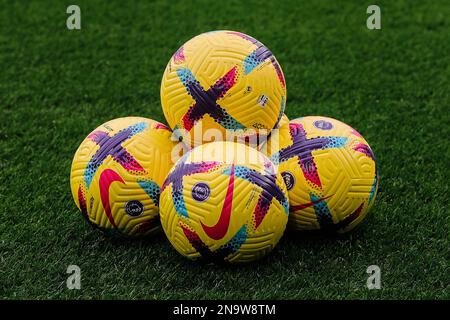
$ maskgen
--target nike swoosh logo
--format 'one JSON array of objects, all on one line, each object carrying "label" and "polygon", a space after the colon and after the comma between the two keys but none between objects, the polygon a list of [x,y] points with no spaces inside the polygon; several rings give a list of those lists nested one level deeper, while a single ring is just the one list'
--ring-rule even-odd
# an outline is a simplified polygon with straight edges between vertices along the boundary
[{"label": "nike swoosh logo", "polygon": [[310,207],[318,203],[319,203],[324,200],[331,197],[333,195],[329,195],[331,196],[324,197],[314,201],[312,201],[308,203],[298,205],[294,206],[290,206],[289,212],[290,211],[291,212],[299,211],[297,210],[302,210],[306,208]]},{"label": "nike swoosh logo", "polygon": [[114,171],[110,169],[106,169],[101,173],[99,181],[99,185],[101,197],[102,204],[108,219],[113,226],[117,228],[117,226],[112,216],[110,204],[109,199],[109,192],[110,186],[113,182],[117,181],[121,183],[125,183],[123,179]]},{"label": "nike swoosh logo", "polygon": [[225,199],[224,204],[222,208],[221,214],[218,221],[215,225],[210,227],[205,225],[201,222],[202,227],[206,234],[211,238],[215,240],[218,240],[223,238],[227,232],[229,226],[231,214],[233,196],[234,188],[234,164],[232,164],[229,182]]}]

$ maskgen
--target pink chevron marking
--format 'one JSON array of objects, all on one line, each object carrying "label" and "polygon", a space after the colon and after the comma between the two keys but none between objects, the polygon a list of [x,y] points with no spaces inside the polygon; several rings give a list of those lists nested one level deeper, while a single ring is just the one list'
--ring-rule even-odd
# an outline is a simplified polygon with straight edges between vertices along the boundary
[{"label": "pink chevron marking", "polygon": [[184,48],[182,45],[175,53],[173,56],[174,62],[176,64],[180,64],[184,62],[185,62],[184,49]]},{"label": "pink chevron marking", "polygon": [[123,151],[118,154],[114,154],[112,155],[114,159],[115,160],[128,171],[146,172],[145,171],[145,170],[139,163],[129,152],[124,149],[121,150]]},{"label": "pink chevron marking", "polygon": [[286,85],[285,81],[284,76],[280,67],[277,61],[276,60],[272,62],[275,69],[280,82],[284,89],[286,86]]},{"label": "pink chevron marking", "polygon": [[314,163],[310,163],[309,166],[312,168],[306,168],[306,166],[302,165],[301,164],[302,170],[306,180],[311,182],[320,188],[322,187],[320,179],[318,174],[317,169]]},{"label": "pink chevron marking", "polygon": [[79,205],[81,212],[85,218],[86,219],[89,221],[89,217],[88,215],[86,201],[81,185],[80,185],[78,189],[78,197]]},{"label": "pink chevron marking", "polygon": [[375,160],[374,155],[370,148],[366,145],[363,143],[358,143],[353,149],[358,152],[362,153],[373,160]]}]

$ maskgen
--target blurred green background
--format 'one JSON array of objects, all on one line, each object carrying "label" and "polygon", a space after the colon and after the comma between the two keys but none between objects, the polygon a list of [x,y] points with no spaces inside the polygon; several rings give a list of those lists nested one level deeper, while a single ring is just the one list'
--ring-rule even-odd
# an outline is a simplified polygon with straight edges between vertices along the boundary
[{"label": "blurred green background", "polygon": [[[355,1],[182,1],[51,1],[2,1],[0,10],[0,298],[83,298],[198,299],[204,298],[345,299],[421,299],[450,298],[449,259],[450,63],[450,1],[377,1],[382,13],[382,30],[368,30],[366,8],[373,2]],[[180,45],[197,34],[216,29],[231,29],[252,35],[270,48],[282,66],[287,84],[287,115],[291,118],[307,115],[331,116],[350,124],[366,137],[377,157],[381,182],[378,198],[367,219],[357,231],[343,238],[310,238],[287,233],[270,257],[249,266],[227,268],[193,263],[178,255],[162,235],[152,239],[131,241],[108,239],[87,225],[73,203],[69,186],[70,163],[77,146],[91,130],[109,119],[131,115],[145,116],[165,122],[160,106],[159,91],[161,77],[168,60]],[[81,7],[82,29],[71,31],[66,29],[67,8],[72,3]],[[381,273],[381,290],[367,290],[366,267],[379,264]],[[68,290],[66,269],[71,263],[81,267],[81,290]]]}]

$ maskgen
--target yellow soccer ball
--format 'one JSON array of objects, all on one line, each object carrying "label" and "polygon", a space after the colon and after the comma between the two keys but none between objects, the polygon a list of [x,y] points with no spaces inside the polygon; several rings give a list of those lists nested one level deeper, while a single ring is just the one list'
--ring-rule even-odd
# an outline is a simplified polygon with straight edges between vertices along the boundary
[{"label": "yellow soccer ball", "polygon": [[282,175],[288,190],[290,203],[290,213],[288,227],[299,230],[320,230],[328,232],[344,233],[351,230],[362,221],[374,202],[378,186],[378,178],[375,157],[366,140],[353,128],[337,120],[331,118],[314,116],[310,116],[292,120],[288,123],[281,126],[277,138],[273,137],[269,138],[267,150],[271,160],[278,165],[278,170]]},{"label": "yellow soccer ball", "polygon": [[[275,128],[270,132],[267,138],[261,141],[257,148],[260,151],[266,155],[268,154],[268,152],[272,146],[273,142],[278,142],[280,139],[280,134],[284,134],[283,133],[285,129],[289,124],[289,118],[284,114],[283,114],[279,122]],[[279,145],[276,145],[275,148]]]},{"label": "yellow soccer ball", "polygon": [[[214,31],[198,35],[181,46],[171,58],[164,72],[161,85],[161,101],[164,114],[170,126],[187,144],[196,145],[206,142],[224,140],[234,141],[237,137],[252,142],[261,135],[266,135],[276,126],[284,111],[286,100],[286,88],[284,76],[281,67],[270,50],[257,40],[245,34],[233,31]],[[234,136],[227,138],[227,133],[233,132]]]},{"label": "yellow soccer ball", "polygon": [[261,258],[273,249],[283,234],[288,220],[288,201],[286,187],[281,176],[275,172],[275,168],[272,162],[260,152],[243,144],[228,142],[212,142],[195,148],[183,156],[173,167],[163,185],[160,201],[160,217],[164,231],[171,243],[179,253],[194,260],[201,258],[209,262],[218,262],[241,263],[248,262]]},{"label": "yellow soccer ball", "polygon": [[95,227],[107,232],[130,236],[148,235],[160,230],[160,224],[158,215],[160,189],[167,174],[173,165],[171,152],[175,143],[170,140],[172,132],[168,127],[156,121],[138,117],[126,117],[109,121],[100,126],[88,135],[78,148],[73,159],[70,179],[72,195],[77,206],[86,220]]}]

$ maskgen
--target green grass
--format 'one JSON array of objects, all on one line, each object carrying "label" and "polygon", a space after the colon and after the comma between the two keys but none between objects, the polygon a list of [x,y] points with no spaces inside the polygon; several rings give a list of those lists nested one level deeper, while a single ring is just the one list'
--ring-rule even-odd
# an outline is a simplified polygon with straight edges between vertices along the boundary
[{"label": "green grass", "polygon": [[[66,30],[66,7],[73,2],[0,1],[0,298],[157,298],[221,298],[340,299],[363,298],[375,299],[450,298],[449,265],[450,62],[450,3],[443,1],[378,1],[382,11],[382,30],[372,31],[366,29],[366,8],[373,2],[355,1],[293,1],[261,5],[260,1],[138,2],[127,5],[122,1],[75,1],[82,9],[82,31]],[[381,188],[375,205],[360,229],[344,238],[306,238],[287,233],[270,257],[250,266],[228,268],[193,263],[178,255],[162,235],[148,240],[111,240],[94,231],[83,221],[72,200],[69,185],[70,164],[77,146],[92,129],[111,118],[138,114],[164,122],[159,99],[160,80],[168,59],[181,44],[196,34],[215,29],[238,30],[256,37],[272,50],[283,67],[288,87],[287,114],[291,118],[304,115],[324,115],[337,118],[357,128],[369,142],[377,157],[381,178]],[[82,272],[82,290],[66,289],[66,267],[71,264],[80,265]],[[373,264],[380,265],[382,272],[382,290],[366,289],[366,267]]]}]

